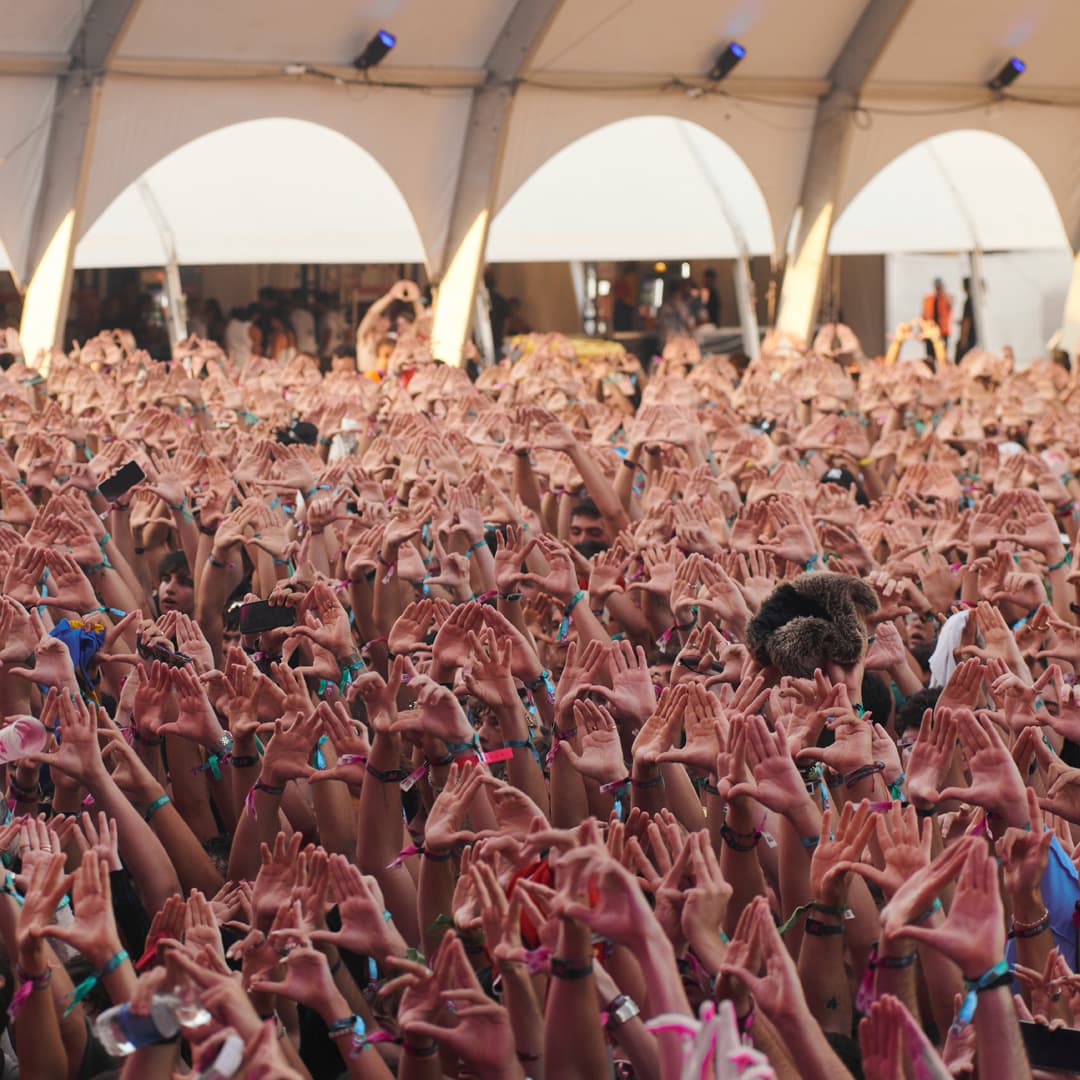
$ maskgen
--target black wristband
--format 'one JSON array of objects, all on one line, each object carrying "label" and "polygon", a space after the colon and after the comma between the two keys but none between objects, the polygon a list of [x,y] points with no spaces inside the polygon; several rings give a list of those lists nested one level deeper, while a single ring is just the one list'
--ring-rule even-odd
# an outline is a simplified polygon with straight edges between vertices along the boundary
[{"label": "black wristband", "polygon": [[552,976],[563,980],[578,980],[586,978],[593,974],[593,966],[591,960],[587,966],[575,967],[567,959],[554,957],[550,961],[550,968]]},{"label": "black wristband", "polygon": [[805,925],[805,931],[808,935],[815,936],[833,936],[843,934],[844,928],[842,924],[832,924],[823,922],[812,917],[807,917]]}]

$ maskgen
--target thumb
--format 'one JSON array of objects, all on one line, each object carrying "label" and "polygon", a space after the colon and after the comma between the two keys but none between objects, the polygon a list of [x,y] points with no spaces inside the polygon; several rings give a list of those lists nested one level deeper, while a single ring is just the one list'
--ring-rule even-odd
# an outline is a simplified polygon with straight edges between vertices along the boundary
[{"label": "thumb", "polygon": [[970,788],[953,787],[949,787],[939,791],[938,798],[939,803],[954,799],[963,802],[974,802],[972,797],[974,789]]}]

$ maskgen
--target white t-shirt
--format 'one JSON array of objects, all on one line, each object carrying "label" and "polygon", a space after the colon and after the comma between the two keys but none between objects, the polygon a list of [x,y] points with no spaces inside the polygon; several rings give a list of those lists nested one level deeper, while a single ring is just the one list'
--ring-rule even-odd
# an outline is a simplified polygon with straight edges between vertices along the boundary
[{"label": "white t-shirt", "polygon": [[290,314],[290,321],[296,337],[296,348],[298,352],[314,356],[318,355],[318,344],[316,336],[314,315],[306,308],[296,307]]}]

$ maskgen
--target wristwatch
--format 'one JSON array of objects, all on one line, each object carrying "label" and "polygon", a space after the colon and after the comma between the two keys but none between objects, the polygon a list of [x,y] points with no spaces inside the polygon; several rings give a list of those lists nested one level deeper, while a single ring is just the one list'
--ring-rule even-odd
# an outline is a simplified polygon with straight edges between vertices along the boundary
[{"label": "wristwatch", "polygon": [[234,736],[228,731],[223,731],[221,739],[216,746],[212,748],[212,752],[217,756],[222,757],[231,753],[235,742]]},{"label": "wristwatch", "polygon": [[640,1013],[637,1003],[625,994],[618,994],[605,1008],[608,1018],[605,1026],[609,1032],[620,1027]]}]

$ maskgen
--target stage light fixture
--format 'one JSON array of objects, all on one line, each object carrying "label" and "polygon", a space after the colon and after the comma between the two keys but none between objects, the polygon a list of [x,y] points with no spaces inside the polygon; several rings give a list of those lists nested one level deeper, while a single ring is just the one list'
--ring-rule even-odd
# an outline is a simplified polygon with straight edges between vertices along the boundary
[{"label": "stage light fixture", "polygon": [[1014,82],[1026,69],[1026,63],[1021,59],[1015,56],[1010,58],[997,74],[986,84],[989,89],[996,92],[1004,89]]},{"label": "stage light fixture", "polygon": [[708,75],[711,81],[718,82],[724,79],[746,56],[746,48],[736,42],[731,42],[717,58]]},{"label": "stage light fixture", "polygon": [[394,47],[396,43],[396,36],[387,31],[379,30],[366,46],[363,52],[354,59],[353,65],[357,70],[365,71],[378,65]]}]

